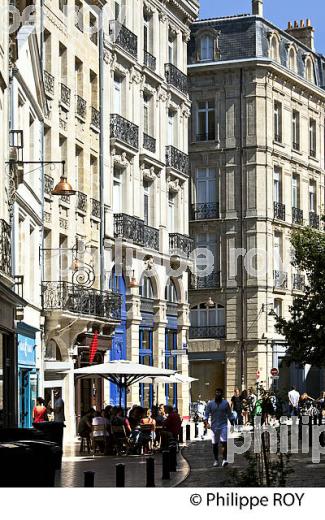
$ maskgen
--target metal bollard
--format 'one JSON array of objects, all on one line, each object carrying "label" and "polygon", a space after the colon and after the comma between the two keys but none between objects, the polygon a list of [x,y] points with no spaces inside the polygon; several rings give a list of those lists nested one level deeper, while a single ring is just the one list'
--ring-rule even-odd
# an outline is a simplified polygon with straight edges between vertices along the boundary
[{"label": "metal bollard", "polygon": [[85,471],[84,474],[84,487],[94,487],[95,472],[91,471]]},{"label": "metal bollard", "polygon": [[182,444],[184,443],[184,430],[182,425],[179,433],[179,443]]},{"label": "metal bollard", "polygon": [[186,441],[190,441],[191,439],[191,428],[190,424],[187,424],[186,427]]},{"label": "metal bollard", "polygon": [[170,454],[169,450],[166,450],[162,452],[162,480],[169,480],[170,478]]},{"label": "metal bollard", "polygon": [[149,457],[147,460],[146,465],[146,487],[155,487],[155,461],[153,457]]},{"label": "metal bollard", "polygon": [[171,446],[169,449],[170,454],[169,458],[170,466],[170,472],[176,472],[177,470],[177,450],[176,446]]},{"label": "metal bollard", "polygon": [[195,422],[195,438],[198,438],[199,436],[199,426],[198,422]]},{"label": "metal bollard", "polygon": [[125,487],[125,464],[116,464],[116,487]]}]

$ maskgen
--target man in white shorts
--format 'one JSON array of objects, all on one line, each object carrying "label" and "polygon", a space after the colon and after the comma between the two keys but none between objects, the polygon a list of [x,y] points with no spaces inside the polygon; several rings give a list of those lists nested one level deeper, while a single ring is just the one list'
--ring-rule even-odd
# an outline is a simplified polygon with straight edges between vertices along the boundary
[{"label": "man in white shorts", "polygon": [[[234,421],[230,406],[227,400],[223,399],[223,390],[219,388],[216,390],[215,401],[209,401],[207,405],[204,417],[204,424],[206,428],[211,428],[211,432],[213,452],[215,460],[213,466],[215,467],[219,466],[219,445],[221,442],[222,448],[222,457],[223,455],[222,467],[228,466],[227,455],[228,419],[233,425]],[[211,426],[209,426],[208,420],[211,415]]]}]

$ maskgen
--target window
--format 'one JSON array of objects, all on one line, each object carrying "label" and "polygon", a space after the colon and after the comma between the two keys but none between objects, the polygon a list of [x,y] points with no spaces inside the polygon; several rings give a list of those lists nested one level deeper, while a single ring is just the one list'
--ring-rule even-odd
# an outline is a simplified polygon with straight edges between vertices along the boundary
[{"label": "window", "polygon": [[174,282],[171,280],[169,280],[165,290],[165,297],[166,301],[173,303],[178,303],[177,291]]},{"label": "window", "polygon": [[197,204],[212,203],[216,204],[219,200],[219,197],[217,179],[217,172],[215,168],[199,168],[196,172],[196,200]]},{"label": "window", "polygon": [[315,82],[314,75],[314,67],[312,59],[309,56],[306,60],[305,67],[305,76],[306,80],[313,83]]},{"label": "window", "polygon": [[114,78],[114,109],[113,109],[115,114],[121,114],[121,107],[122,103],[121,101],[122,95],[121,97],[122,89],[122,80],[120,76],[115,75]]},{"label": "window", "polygon": [[313,213],[316,213],[316,182],[314,181],[310,181],[309,186],[309,211]]},{"label": "window", "polygon": [[82,61],[77,58],[75,58],[75,83],[76,87],[75,89],[77,94],[81,97],[83,97],[83,65]]},{"label": "window", "polygon": [[281,143],[282,141],[282,105],[279,101],[275,101],[274,106],[274,140],[277,142]]},{"label": "window", "polygon": [[144,25],[143,29],[144,41],[144,51],[147,52],[151,53],[152,51],[152,18],[146,13],[144,13]]},{"label": "window", "polygon": [[59,43],[59,75],[62,83],[65,83],[67,79],[67,48],[61,43]]},{"label": "window", "polygon": [[296,64],[297,66],[296,57],[296,52],[294,48],[292,47],[291,46],[289,53],[289,69],[293,71],[294,72],[296,72]]},{"label": "window", "polygon": [[115,20],[116,20],[120,21],[121,17],[121,5],[120,1],[115,0],[114,5],[114,16]]},{"label": "window", "polygon": [[78,191],[83,192],[84,190],[84,175],[83,154],[83,149],[76,145],[75,150],[75,160],[76,174],[76,178],[78,181]]},{"label": "window", "polygon": [[309,152],[310,156],[315,158],[316,156],[316,122],[314,119],[310,119],[309,126],[309,147],[310,151]]},{"label": "window", "polygon": [[122,171],[114,166],[113,179],[113,214],[117,214],[122,212]]},{"label": "window", "polygon": [[202,249],[210,251],[212,258],[211,258],[209,254],[208,260],[206,253],[204,256],[198,255],[198,259],[200,259],[200,267],[197,267],[197,274],[200,274],[200,271],[207,269],[207,265],[203,265],[203,260],[207,259],[207,263],[208,261],[209,265],[213,257],[213,267],[215,271],[219,271],[220,259],[220,255],[218,239],[216,233],[199,233],[195,235],[195,247],[198,249]]},{"label": "window", "polygon": [[98,45],[98,31],[99,31],[97,19],[92,13],[89,13],[89,30],[90,40],[96,45]]},{"label": "window", "polygon": [[282,270],[282,234],[280,233],[275,233],[274,236],[273,252],[274,264],[274,271],[277,272],[281,272]]},{"label": "window", "polygon": [[281,170],[277,168],[274,172],[273,177],[273,199],[275,203],[281,203],[282,199],[282,191],[281,174]]},{"label": "window", "polygon": [[151,102],[151,98],[148,94],[144,93],[143,98],[143,103],[144,101],[143,108],[143,123],[144,133],[148,135],[151,135],[151,113],[150,108]]},{"label": "window", "polygon": [[65,13],[66,12],[67,2],[69,0],[59,0],[59,9],[63,12]]},{"label": "window", "polygon": [[279,61],[279,43],[278,39],[276,35],[273,35],[271,40],[270,47],[270,55],[271,59],[276,60],[274,61]]},{"label": "window", "polygon": [[274,302],[274,312],[278,317],[282,317],[282,300],[278,299],[275,299]]},{"label": "window", "polygon": [[51,73],[52,69],[52,40],[50,31],[44,30],[44,54],[45,68],[48,73]]},{"label": "window", "polygon": [[300,207],[299,200],[299,177],[295,175],[293,175],[292,180],[292,207],[294,208],[298,208]]},{"label": "window", "polygon": [[100,195],[99,194],[99,188],[98,167],[98,161],[96,157],[92,155],[90,155],[90,174],[92,189],[92,198],[96,200],[99,200]]},{"label": "window", "polygon": [[168,45],[168,63],[175,65],[177,64],[177,42],[173,35],[170,33],[169,32]]},{"label": "window", "polygon": [[175,212],[176,194],[172,192],[169,191],[168,196],[168,229],[169,233],[171,233],[175,232]]},{"label": "window", "polygon": [[95,108],[96,109],[98,109],[98,77],[96,73],[91,70],[90,69],[89,77],[90,77],[91,97],[91,106]]},{"label": "window", "polygon": [[142,283],[139,288],[139,293],[141,297],[149,299],[153,299],[154,298],[154,294],[151,280],[150,276],[144,275],[142,281]]},{"label": "window", "polygon": [[300,149],[300,115],[298,111],[294,110],[292,114],[292,148],[297,151]]},{"label": "window", "polygon": [[208,35],[205,35],[201,37],[200,42],[200,60],[203,61],[210,61],[214,59],[214,40],[212,36]]},{"label": "window", "polygon": [[83,7],[80,1],[78,0],[76,0],[75,3],[75,25],[82,33],[84,29],[83,20]]},{"label": "window", "polygon": [[172,146],[176,146],[176,126],[177,128],[176,121],[176,113],[169,109],[168,114],[168,129],[167,144]]},{"label": "window", "polygon": [[198,102],[197,119],[197,141],[206,141],[215,139],[215,104],[213,100],[208,101]]},{"label": "window", "polygon": [[225,327],[225,311],[224,307],[220,305],[216,305],[209,307],[204,303],[203,303],[196,306],[191,309],[191,317],[190,319],[192,327]]},{"label": "window", "polygon": [[144,193],[144,221],[145,225],[149,226],[149,204],[150,188],[149,183],[144,181],[143,185]]}]

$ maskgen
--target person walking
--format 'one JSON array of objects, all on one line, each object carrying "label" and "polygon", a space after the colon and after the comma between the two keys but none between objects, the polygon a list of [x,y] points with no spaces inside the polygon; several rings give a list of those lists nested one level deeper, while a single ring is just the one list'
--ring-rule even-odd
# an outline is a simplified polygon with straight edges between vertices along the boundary
[{"label": "person walking", "polygon": [[235,388],[234,390],[234,394],[231,399],[231,407],[233,414],[235,418],[235,424],[238,425],[238,430],[239,432],[242,428],[243,422],[243,405],[241,397],[239,388]]},{"label": "person walking", "polygon": [[54,421],[56,422],[63,423],[65,422],[64,403],[59,390],[56,390],[54,394],[54,409],[53,407],[54,413]]},{"label": "person walking", "polygon": [[299,393],[293,385],[288,393],[289,405],[289,409],[291,417],[294,416],[298,416],[299,414],[299,405],[300,395]]},{"label": "person walking", "polygon": [[[228,423],[228,419],[233,425],[234,421],[230,406],[227,400],[223,398],[223,390],[217,387],[214,400],[209,401],[206,407],[204,418],[204,426],[211,429],[212,444],[214,459],[213,467],[219,467],[219,443],[222,447],[222,467],[228,466],[227,455]],[[209,417],[211,417],[211,425],[209,425]]]},{"label": "person walking", "polygon": [[36,423],[48,422],[47,410],[44,399],[40,397],[36,398],[36,402],[35,406],[33,410],[33,422]]}]

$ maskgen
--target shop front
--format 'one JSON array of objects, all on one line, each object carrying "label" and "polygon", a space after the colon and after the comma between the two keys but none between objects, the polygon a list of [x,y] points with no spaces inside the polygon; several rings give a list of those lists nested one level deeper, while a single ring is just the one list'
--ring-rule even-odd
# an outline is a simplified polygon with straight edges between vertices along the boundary
[{"label": "shop front", "polygon": [[38,390],[38,372],[36,368],[36,337],[37,329],[34,328],[25,324],[19,324],[17,328],[18,354],[18,423],[19,427],[26,428],[32,427],[33,418],[32,413],[36,401]]},{"label": "shop front", "polygon": [[[126,339],[126,284],[123,276],[117,276],[114,271],[111,278],[110,289],[120,294],[121,298],[121,322],[116,326],[112,341],[112,348],[110,352],[110,361],[126,360],[126,350],[127,346]],[[109,383],[109,404],[113,406],[118,406],[120,402],[120,391],[115,383]],[[125,403],[125,392],[122,391],[121,401]]]}]

